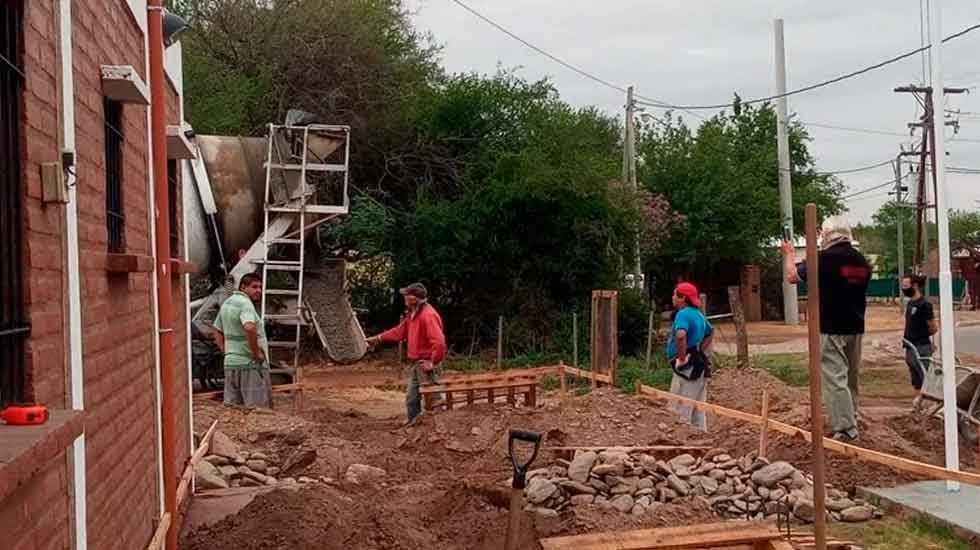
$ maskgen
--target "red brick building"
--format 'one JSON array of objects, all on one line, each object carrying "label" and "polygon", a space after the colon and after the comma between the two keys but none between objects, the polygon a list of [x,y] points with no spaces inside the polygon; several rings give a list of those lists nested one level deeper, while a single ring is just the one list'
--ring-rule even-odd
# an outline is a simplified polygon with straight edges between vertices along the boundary
[{"label": "red brick building", "polygon": [[[0,426],[0,547],[13,550],[56,549],[145,549],[162,514],[162,489],[159,362],[149,115],[147,25],[146,0],[0,0],[0,242],[0,402],[41,402],[53,411],[52,419],[42,427]],[[176,381],[177,471],[182,471],[192,448],[187,322],[187,278],[181,229],[171,234]],[[179,43],[167,50],[167,123],[179,132],[183,117]],[[173,227],[183,227],[179,175],[184,152],[178,137],[168,150]]]}]

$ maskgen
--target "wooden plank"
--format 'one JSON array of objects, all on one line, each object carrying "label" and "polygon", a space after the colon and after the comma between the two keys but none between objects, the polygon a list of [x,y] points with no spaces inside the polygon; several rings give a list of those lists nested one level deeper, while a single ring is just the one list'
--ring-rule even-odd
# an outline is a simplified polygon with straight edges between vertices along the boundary
[{"label": "wooden plank", "polygon": [[525,404],[531,407],[536,407],[536,399],[537,385],[530,385],[527,392]]},{"label": "wooden plank", "polygon": [[447,391],[446,394],[446,402],[447,410],[452,410],[453,408],[453,392],[451,391]]},{"label": "wooden plank", "polygon": [[466,391],[466,401],[468,405],[472,405],[474,403],[475,399],[475,394],[474,390],[471,389]]},{"label": "wooden plank", "polygon": [[[792,544],[784,540],[779,539],[769,541],[767,548],[770,550],[795,550]],[[828,545],[828,550],[830,548]]]},{"label": "wooden plank", "polygon": [[[454,392],[472,390],[479,391],[493,389],[504,389],[509,391],[516,388],[522,388],[536,384],[533,382],[521,381],[516,382],[500,383],[489,383],[460,386],[456,385],[430,385],[419,388],[422,395],[446,392]],[[512,395],[508,395],[508,401],[511,401]]]},{"label": "wooden plank", "polygon": [[512,406],[516,404],[515,389],[513,385],[509,385],[507,388],[508,392],[507,393],[507,402]]},{"label": "wooden plank", "polygon": [[565,397],[567,393],[567,385],[565,367],[564,363],[560,363],[558,370],[558,374],[560,386],[560,393],[562,397]]},{"label": "wooden plank", "polygon": [[[889,466],[895,469],[922,476],[937,479],[958,481],[974,485],[980,485],[980,474],[952,470],[860,447],[828,438],[824,438],[824,447],[845,456]],[[717,414],[723,416],[761,425],[763,421],[761,416],[683,397],[645,385],[640,388],[643,396],[679,402],[692,405],[694,409]],[[768,421],[771,429],[792,436],[799,436],[810,442],[812,437],[809,431],[771,419]]]},{"label": "wooden plank", "polygon": [[601,374],[579,369],[566,365],[565,368],[566,373],[583,378],[590,379],[594,381],[610,384],[610,379],[608,375]]},{"label": "wooden plank", "polygon": [[165,512],[161,518],[159,523],[147,547],[147,550],[163,550],[171,522],[171,516],[169,512]]},{"label": "wooden plank", "polygon": [[179,510],[190,489],[190,485],[193,477],[195,467],[200,460],[207,454],[210,449],[210,441],[218,425],[218,421],[214,420],[203,437],[199,445],[190,458],[183,472],[178,485],[176,499],[177,509]]},{"label": "wooden plank", "polygon": [[759,457],[768,457],[768,438],[769,424],[768,420],[769,416],[769,395],[767,390],[763,388],[762,399],[762,424],[760,430]]},{"label": "wooden plank", "polygon": [[767,542],[782,537],[779,531],[773,523],[757,524],[729,522],[668,528],[648,529],[546,538],[539,541],[544,550],[665,550],[698,549],[716,547],[726,547]]},{"label": "wooden plank", "polygon": [[440,379],[441,382],[471,381],[487,381],[511,377],[534,377],[539,378],[546,375],[557,374],[559,366],[543,366],[523,369],[508,369],[477,374],[456,372],[443,373]]},{"label": "wooden plank", "polygon": [[638,452],[656,453],[659,452],[671,452],[692,453],[705,452],[711,450],[712,446],[680,445],[655,445],[651,446],[547,446],[542,448],[543,451],[563,452],[590,451],[598,452],[605,451],[629,453]]}]

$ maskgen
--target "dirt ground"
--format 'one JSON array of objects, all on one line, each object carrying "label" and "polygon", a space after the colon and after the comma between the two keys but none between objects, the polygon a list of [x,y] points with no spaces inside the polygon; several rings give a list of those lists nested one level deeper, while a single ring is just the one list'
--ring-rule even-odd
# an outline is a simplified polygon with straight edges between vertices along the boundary
[{"label": "dirt ground", "polygon": [[[183,550],[220,550],[382,548],[413,550],[435,546],[452,549],[499,549],[506,527],[509,480],[512,470],[505,450],[509,428],[534,430],[546,435],[546,445],[703,445],[741,454],[758,449],[759,429],[734,420],[710,417],[708,433],[695,432],[676,419],[667,405],[606,388],[562,399],[557,391],[542,393],[537,407],[479,404],[425,417],[416,427],[400,428],[405,409],[399,367],[389,362],[375,360],[352,366],[306,368],[309,379],[333,384],[338,389],[306,394],[304,413],[294,417],[290,395],[276,394],[276,411],[229,409],[214,401],[195,402],[195,429],[201,434],[216,418],[224,432],[251,450],[259,450],[281,461],[299,448],[316,450],[316,462],[289,474],[323,480],[297,491],[278,490],[257,497],[237,514],[183,535]],[[920,461],[942,465],[942,427],[939,420],[917,418],[900,405],[909,402],[901,392],[902,374],[894,362],[878,364],[871,360],[867,372],[881,371],[883,379],[892,380],[897,397],[891,398],[875,389],[876,412],[862,416],[860,445]],[[693,499],[637,517],[595,507],[576,507],[558,517],[525,524],[521,548],[537,548],[537,536],[705,522],[716,518],[705,502]],[[761,369],[719,369],[711,381],[709,401],[748,412],[759,412],[763,387],[770,391],[770,417],[799,426],[808,425],[808,401],[805,389],[790,387]],[[913,479],[892,469],[828,453],[827,478],[834,487],[852,492],[859,485],[889,486]],[[802,440],[771,434],[770,459],[787,461],[810,471],[810,446]],[[369,487],[352,485],[343,480],[350,464],[368,464],[387,471],[383,484]],[[977,450],[964,448],[961,459],[964,469],[977,468]],[[534,464],[545,467],[553,458],[544,452]]]}]

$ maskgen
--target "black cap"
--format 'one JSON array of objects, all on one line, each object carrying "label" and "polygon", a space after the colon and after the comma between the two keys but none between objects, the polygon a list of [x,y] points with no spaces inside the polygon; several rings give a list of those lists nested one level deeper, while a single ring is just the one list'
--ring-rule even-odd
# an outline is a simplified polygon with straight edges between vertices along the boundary
[{"label": "black cap", "polygon": [[419,283],[413,283],[399,290],[401,295],[411,295],[417,298],[422,299],[427,299],[427,290],[423,284]]}]

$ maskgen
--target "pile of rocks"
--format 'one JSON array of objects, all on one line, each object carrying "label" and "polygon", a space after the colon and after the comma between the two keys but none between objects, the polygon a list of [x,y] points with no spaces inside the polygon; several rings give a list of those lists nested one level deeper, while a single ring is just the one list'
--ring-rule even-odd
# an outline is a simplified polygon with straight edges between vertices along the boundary
[{"label": "pile of rocks", "polygon": [[[785,462],[770,462],[754,453],[736,459],[717,448],[698,458],[686,453],[664,462],[644,453],[579,451],[571,462],[559,459],[555,465],[530,471],[525,491],[526,509],[545,516],[553,515],[571,505],[596,505],[641,516],[659,505],[686,497],[703,498],[721,515],[735,518],[774,519],[780,514],[790,514],[800,521],[812,522],[815,516],[812,478]],[[870,505],[849,498],[844,493],[828,487],[826,505],[829,520],[859,522],[880,516],[880,511]]]},{"label": "pile of rocks", "polygon": [[195,467],[195,485],[198,490],[204,490],[234,487],[264,486],[268,485],[313,483],[317,480],[302,476],[298,478],[288,477],[278,478],[280,473],[294,470],[312,463],[316,458],[315,451],[307,449],[298,449],[281,465],[271,456],[258,451],[250,452],[242,450],[234,441],[220,431],[216,431],[212,436],[210,451]]}]

